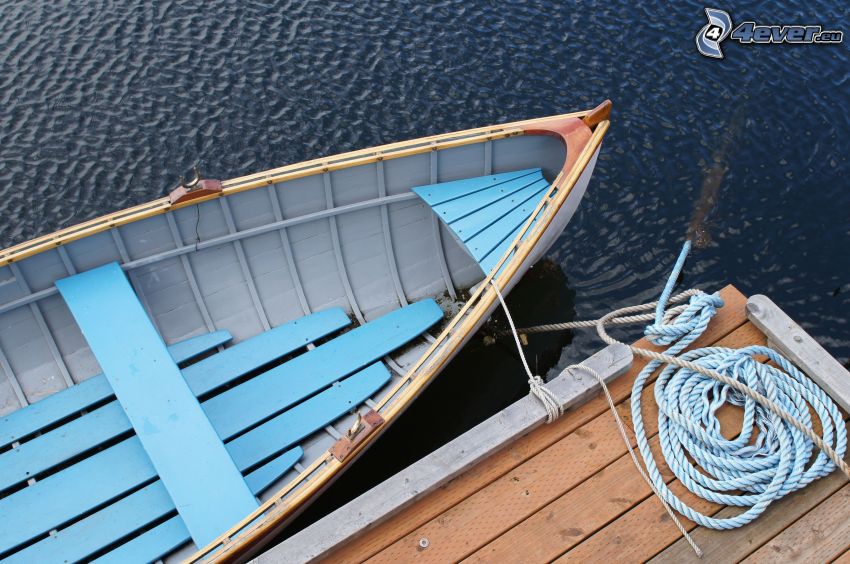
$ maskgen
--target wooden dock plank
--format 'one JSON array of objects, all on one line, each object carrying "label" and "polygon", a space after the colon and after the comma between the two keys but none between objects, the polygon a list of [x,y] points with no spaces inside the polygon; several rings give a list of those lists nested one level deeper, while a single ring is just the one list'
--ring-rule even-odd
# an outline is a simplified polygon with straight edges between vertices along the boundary
[{"label": "wooden dock plank", "polygon": [[843,553],[833,561],[833,564],[850,564],[850,549],[849,549]]},{"label": "wooden dock plank", "polygon": [[827,562],[843,554],[850,544],[850,485],[846,485],[832,495],[743,561],[755,564],[779,560],[786,562]]},{"label": "wooden dock plank", "polygon": [[[681,533],[672,521],[658,498],[653,495],[613,521],[602,530],[566,553],[560,558],[559,562],[573,562],[591,558],[602,560],[607,558],[644,561],[654,556],[681,537]],[[715,345],[736,348],[753,344],[765,344],[766,338],[754,325],[749,323],[727,337],[718,341]],[[667,479],[668,487],[684,502],[696,510],[708,514],[717,513],[722,507],[700,498],[689,491],[676,479]],[[724,432],[733,434],[740,424],[742,410],[731,407],[717,411]],[[657,405],[652,401],[644,403],[645,422],[649,431],[649,418],[657,418]],[[668,471],[663,458],[657,450],[653,448],[659,468],[664,472]],[[693,530],[697,525],[681,517],[682,523],[687,530]],[[646,534],[646,530],[653,530],[651,535]]]},{"label": "wooden dock plank", "polygon": [[[279,554],[292,561],[308,561],[325,555],[425,497],[464,472],[545,423],[547,417],[545,408],[537,398],[527,395],[412,465],[336,510],[331,516],[321,519],[268,552],[267,555]],[[600,389],[598,381],[566,370],[545,385],[564,409],[583,403]],[[628,369],[634,359],[631,351],[625,345],[615,344],[604,348],[582,362],[582,366],[591,368],[609,384]]]},{"label": "wooden dock plank", "polygon": [[[512,524],[509,520],[522,518],[567,490],[584,481],[600,468],[616,460],[625,448],[612,418],[603,414],[493,482],[434,519],[401,538],[373,557],[373,562],[388,562],[405,561],[415,557],[425,561],[443,562],[462,558],[502,532]],[[428,550],[420,552],[418,548],[421,537],[429,540]]]},{"label": "wooden dock plank", "polygon": [[[590,422],[429,522],[406,535],[375,556],[376,562],[417,557],[428,561],[458,560],[467,556],[610,464],[627,452],[611,414],[605,411]],[[758,339],[761,335],[753,325],[747,323],[719,342],[718,345],[737,346]],[[657,407],[654,402],[646,402],[644,412],[647,435],[651,437],[657,432]],[[622,417],[628,422],[629,401],[624,401],[617,407]],[[429,538],[429,548],[421,552],[418,543],[421,538]],[[736,417],[735,412],[728,412],[726,419],[730,424]],[[646,393],[651,397],[652,388]]]},{"label": "wooden dock plank", "polygon": [[[477,551],[470,559],[478,561],[498,561],[519,559],[529,562],[545,562],[557,557],[567,550],[582,542],[601,527],[643,502],[652,492],[636,470],[621,441],[622,457],[609,467],[601,469],[586,482],[545,507]],[[666,482],[673,481],[673,476],[663,462],[658,444],[657,431],[657,405],[653,402],[645,402],[643,412],[646,432]],[[751,324],[747,323],[717,343],[718,346],[739,346],[743,343],[759,339],[761,333]],[[723,429],[732,434],[740,427],[741,411],[729,409],[718,412]],[[618,412],[630,428],[630,401],[626,400],[617,405]],[[611,495],[607,490],[618,491],[624,484],[630,484],[636,495]],[[645,397],[653,397],[654,383],[645,390]],[[593,499],[600,496],[610,499],[609,504]],[[571,524],[567,530],[573,534],[563,535],[565,523]],[[590,488],[601,487],[599,493]],[[593,523],[602,523],[594,528]]]},{"label": "wooden dock plank", "polygon": [[[608,410],[607,402],[600,394],[581,406],[569,412],[555,423],[538,428],[527,436],[489,458],[486,464],[477,465],[442,488],[405,510],[392,517],[379,527],[365,533],[339,549],[327,560],[336,561],[362,561],[375,554],[475,493],[507,472],[516,467]],[[709,345],[726,336],[746,322],[744,308],[746,297],[729,284],[720,293],[726,304],[712,321],[707,330],[691,347],[696,348]],[[638,357],[634,362],[630,371],[612,384],[610,390],[614,400],[620,402],[629,396],[633,379],[646,363]],[[661,350],[642,338],[636,344],[647,348]],[[614,429],[615,436],[623,446],[618,432]]]},{"label": "wooden dock plank", "polygon": [[766,335],[772,346],[808,374],[844,411],[850,411],[850,373],[813,338],[768,298],[762,295],[755,295],[748,299],[747,306],[748,316]]},{"label": "wooden dock plank", "polygon": [[[791,525],[846,484],[848,480],[841,472],[835,472],[826,478],[816,481],[805,488],[770,506],[760,518],[745,527],[724,531],[699,527],[690,534],[704,553],[703,561],[722,563],[740,561]],[[692,549],[682,537],[650,561],[654,564],[669,564],[698,561]],[[720,518],[730,517],[741,512],[740,508],[726,507],[715,515]]]},{"label": "wooden dock plank", "polygon": [[634,469],[630,455],[624,455],[521,523],[474,553],[464,562],[548,562],[574,546],[650,495],[651,489]]},{"label": "wooden dock plank", "polygon": [[[681,534],[669,517],[657,497],[652,495],[609,525],[559,558],[555,562],[583,562],[592,559],[596,561],[644,561],[681,537]],[[693,508],[704,513],[711,513],[719,507],[690,493],[682,484],[675,480],[667,484],[672,492]],[[693,528],[693,523],[680,516],[683,525],[688,529]]]}]

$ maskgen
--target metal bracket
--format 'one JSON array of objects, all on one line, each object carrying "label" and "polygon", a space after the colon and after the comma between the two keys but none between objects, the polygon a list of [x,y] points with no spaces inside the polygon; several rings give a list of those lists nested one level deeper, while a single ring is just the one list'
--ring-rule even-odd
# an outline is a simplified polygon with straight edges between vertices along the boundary
[{"label": "metal bracket", "polygon": [[330,453],[340,462],[344,461],[349,454],[361,443],[367,439],[374,431],[384,423],[383,417],[377,412],[370,409],[366,414],[356,420],[354,426],[330,448]]},{"label": "metal bracket", "polygon": [[193,167],[194,178],[187,182],[181,175],[179,178],[179,184],[169,194],[169,200],[172,205],[189,201],[206,196],[222,192],[222,181],[214,179],[203,179],[197,164]]}]

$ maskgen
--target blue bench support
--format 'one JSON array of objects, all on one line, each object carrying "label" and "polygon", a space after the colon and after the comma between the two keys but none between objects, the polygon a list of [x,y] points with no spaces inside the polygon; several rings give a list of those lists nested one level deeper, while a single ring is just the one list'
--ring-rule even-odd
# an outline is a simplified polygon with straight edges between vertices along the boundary
[{"label": "blue bench support", "polygon": [[[0,418],[0,448],[6,447],[14,442],[19,441],[114,396],[111,387],[103,374],[98,374],[62,391],[57,392],[21,409],[15,411]],[[191,338],[169,346],[168,350],[175,362],[180,364],[191,360],[230,341],[232,337],[228,331],[221,330]]]},{"label": "blue bench support", "polygon": [[[181,371],[194,395],[201,396],[304,346],[308,343],[341,329],[351,323],[342,308],[331,308],[296,320],[267,331],[187,367]],[[132,426],[118,401],[112,402],[29,441],[0,455],[0,491],[71,459],[132,430]],[[111,389],[101,375],[111,395]]]},{"label": "blue bench support", "polygon": [[412,188],[414,192],[428,204],[479,264],[485,274],[490,272],[505,253],[508,247],[544,196],[549,186],[539,168],[497,174]]},{"label": "blue bench support", "polygon": [[200,546],[206,545],[255,508],[258,504],[167,350],[117,263],[111,263],[56,282],[59,289],[159,475],[196,543]]}]

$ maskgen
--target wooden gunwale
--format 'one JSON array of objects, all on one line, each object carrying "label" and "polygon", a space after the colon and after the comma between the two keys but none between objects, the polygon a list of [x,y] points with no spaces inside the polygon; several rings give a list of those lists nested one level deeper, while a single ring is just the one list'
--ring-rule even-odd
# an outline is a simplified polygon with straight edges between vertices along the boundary
[{"label": "wooden gunwale", "polygon": [[[553,118],[538,118],[426,137],[343,153],[332,157],[309,160],[227,180],[222,183],[223,189],[221,193],[195,199],[185,203],[172,205],[167,197],[161,198],[83,222],[21,243],[0,251],[0,267],[70,242],[120,226],[174,210],[254,188],[270,185],[315,174],[433,151],[441,150],[498,138],[522,134],[522,127],[544,122]],[[583,111],[555,116],[561,118],[586,116],[590,111]]]},{"label": "wooden gunwale", "polygon": [[[441,369],[498,298],[490,283],[494,278],[499,287],[506,287],[552,221],[599,147],[610,125],[610,121],[604,119],[600,121],[575,157],[576,147],[568,147],[567,162],[525,224],[494,268],[488,273],[470,298],[421,357],[378,403],[379,408],[386,407],[391,398],[395,401],[382,414],[386,422],[369,441],[362,443],[341,463],[330,455],[315,460],[298,476],[257,509],[212,543],[191,556],[187,561],[194,562],[204,559],[217,562],[230,561],[246,553],[256,543],[283,525],[307,499],[323,490],[342,467],[357,459],[366,447],[373,442],[406,407]],[[515,123],[509,125],[544,126],[546,122],[562,122],[571,117],[584,117],[593,111]],[[522,240],[536,219],[539,220],[528,239]],[[490,140],[486,134],[479,141]],[[523,133],[519,131],[507,135]]]}]

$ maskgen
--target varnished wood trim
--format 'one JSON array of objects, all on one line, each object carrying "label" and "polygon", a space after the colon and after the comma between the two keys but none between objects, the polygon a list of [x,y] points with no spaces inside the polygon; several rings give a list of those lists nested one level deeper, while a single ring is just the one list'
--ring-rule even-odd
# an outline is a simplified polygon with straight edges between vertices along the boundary
[{"label": "varnished wood trim", "polygon": [[586,125],[592,129],[603,121],[609,121],[612,109],[612,102],[609,100],[605,100],[595,108],[582,118],[582,120]]}]

